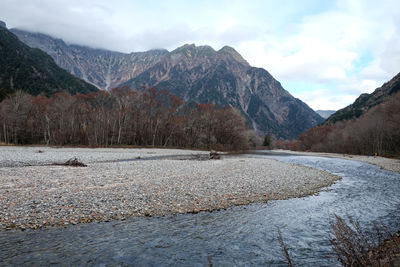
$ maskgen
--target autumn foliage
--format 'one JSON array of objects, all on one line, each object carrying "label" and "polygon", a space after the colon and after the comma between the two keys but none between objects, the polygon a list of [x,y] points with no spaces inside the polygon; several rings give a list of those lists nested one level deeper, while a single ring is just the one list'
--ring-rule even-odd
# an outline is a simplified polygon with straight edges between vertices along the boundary
[{"label": "autumn foliage", "polygon": [[341,153],[371,155],[400,155],[400,92],[390,96],[390,99],[372,108],[359,118],[342,122],[339,122],[329,126],[318,126],[311,129],[299,137],[297,141],[298,149],[306,151]]},{"label": "autumn foliage", "polygon": [[78,145],[99,146],[124,145],[169,147],[179,147],[238,150],[247,148],[249,131],[246,126],[245,120],[239,112],[232,108],[221,108],[212,104],[204,104],[188,103],[164,90],[158,90],[154,88],[145,88],[141,91],[132,90],[128,88],[118,88],[110,91],[101,91],[85,95],[79,94],[72,96],[66,93],[57,93],[48,98],[44,96],[34,96],[21,92],[17,92],[0,103],[0,140],[5,143],[22,144]]}]

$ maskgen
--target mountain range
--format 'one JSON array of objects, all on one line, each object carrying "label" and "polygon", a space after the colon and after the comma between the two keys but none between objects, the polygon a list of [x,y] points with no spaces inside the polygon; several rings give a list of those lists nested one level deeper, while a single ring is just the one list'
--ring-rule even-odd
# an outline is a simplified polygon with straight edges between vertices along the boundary
[{"label": "mountain range", "polygon": [[0,101],[7,95],[19,90],[35,95],[42,93],[49,95],[56,92],[65,91],[73,94],[78,93],[86,93],[99,90],[95,86],[91,85],[76,77],[59,67],[49,55],[39,49],[31,48],[22,42],[13,34],[7,30],[5,23],[0,23]]},{"label": "mountain range", "polygon": [[248,125],[260,134],[270,133],[280,138],[293,139],[308,129],[324,121],[322,117],[315,112],[300,100],[295,98],[281,86],[279,82],[265,69],[253,67],[232,47],[226,46],[217,51],[208,46],[185,45],[170,52],[166,50],[152,50],[145,52],[138,52],[129,54],[66,44],[63,40],[39,33],[33,33],[17,29],[10,29],[22,41],[33,48],[38,48],[49,54],[59,66],[76,76],[96,86],[100,89],[110,89],[115,87],[128,86],[135,89],[139,89],[143,86],[155,86],[159,89],[166,89],[187,101],[194,101],[200,103],[211,103],[223,106],[231,106],[236,108],[248,119]]}]

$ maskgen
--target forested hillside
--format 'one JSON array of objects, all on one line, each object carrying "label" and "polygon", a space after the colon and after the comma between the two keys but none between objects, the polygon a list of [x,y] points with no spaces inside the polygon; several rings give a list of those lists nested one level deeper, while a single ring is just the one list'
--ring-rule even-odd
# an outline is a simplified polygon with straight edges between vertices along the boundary
[{"label": "forested hillside", "polygon": [[28,47],[23,43],[13,34],[3,27],[0,28],[0,101],[8,95],[20,90],[24,91],[33,95],[44,94],[49,95],[56,92],[64,91],[72,94],[93,92],[99,90],[94,86],[89,84],[77,78],[58,66],[51,57],[41,50]]},{"label": "forested hillside", "polygon": [[376,89],[373,93],[369,94],[363,94],[359,97],[358,97],[354,103],[336,112],[329,117],[324,124],[329,125],[337,122],[349,120],[354,119],[359,117],[373,107],[385,101],[394,94],[400,91],[400,72],[388,82],[384,84],[380,87]]},{"label": "forested hillside", "polygon": [[381,87],[377,88],[372,94],[363,94],[351,105],[335,113],[322,125],[314,127],[299,136],[298,140],[290,141],[279,140],[275,142],[274,147],[295,150],[354,154],[373,155],[400,156],[400,73]]},{"label": "forested hillside", "polygon": [[400,92],[393,94],[383,102],[371,108],[358,118],[340,122],[331,125],[314,127],[299,137],[298,142],[298,149],[305,150],[327,152],[372,155],[400,155]]}]

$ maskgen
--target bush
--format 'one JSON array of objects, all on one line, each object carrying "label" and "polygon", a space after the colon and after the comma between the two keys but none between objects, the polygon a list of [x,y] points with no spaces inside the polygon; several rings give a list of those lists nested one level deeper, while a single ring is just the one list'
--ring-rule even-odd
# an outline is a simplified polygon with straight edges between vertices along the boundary
[{"label": "bush", "polygon": [[390,234],[384,226],[378,226],[375,224],[375,235],[368,234],[367,232],[362,230],[358,221],[350,217],[349,218],[349,223],[339,216],[335,215],[337,219],[331,223],[333,238],[330,239],[333,249],[339,261],[345,266],[399,266],[400,262],[400,237],[396,234]]}]

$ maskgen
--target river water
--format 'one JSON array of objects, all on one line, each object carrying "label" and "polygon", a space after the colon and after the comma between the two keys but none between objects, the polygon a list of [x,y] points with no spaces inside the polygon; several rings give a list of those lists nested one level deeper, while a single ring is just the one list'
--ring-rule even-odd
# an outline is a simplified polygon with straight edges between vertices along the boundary
[{"label": "river water", "polygon": [[0,265],[8,266],[35,265],[112,266],[116,265],[123,266],[205,266],[211,263],[215,266],[287,266],[277,239],[277,226],[281,231],[295,266],[340,266],[334,255],[329,242],[330,224],[336,214],[344,217],[348,214],[359,220],[363,228],[371,230],[373,221],[385,224],[393,231],[400,229],[400,174],[384,170],[370,164],[340,159],[304,156],[254,155],[256,157],[268,157],[322,169],[342,177],[342,180],[313,196],[235,207],[220,211],[147,218],[134,218],[122,221],[71,226],[64,228],[52,228],[40,230],[14,231],[0,231]]}]

